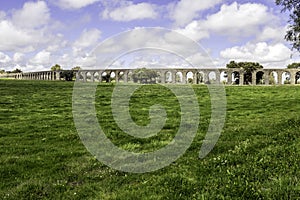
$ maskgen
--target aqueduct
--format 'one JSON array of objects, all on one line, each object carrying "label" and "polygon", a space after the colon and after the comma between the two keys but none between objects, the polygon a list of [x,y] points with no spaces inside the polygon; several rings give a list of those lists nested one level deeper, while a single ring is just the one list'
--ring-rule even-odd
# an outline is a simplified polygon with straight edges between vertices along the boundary
[{"label": "aqueduct", "polygon": [[[182,69],[167,68],[163,69],[154,69],[159,75],[155,81],[159,83],[174,83],[184,84],[188,83],[199,84],[208,84],[214,82],[221,83],[221,82],[229,85],[233,84],[242,85],[281,85],[286,83],[293,84],[300,83],[300,69],[260,69],[249,73],[239,68],[228,68],[224,69],[204,68]],[[121,82],[128,83],[133,82],[132,74],[135,69],[99,69],[97,70],[86,70],[74,71],[77,81],[88,82],[110,82],[113,80],[118,83]],[[31,80],[47,80],[52,81],[61,80],[64,71],[42,71],[38,72],[29,72],[13,74],[4,74],[0,75],[0,78],[7,78]]]}]

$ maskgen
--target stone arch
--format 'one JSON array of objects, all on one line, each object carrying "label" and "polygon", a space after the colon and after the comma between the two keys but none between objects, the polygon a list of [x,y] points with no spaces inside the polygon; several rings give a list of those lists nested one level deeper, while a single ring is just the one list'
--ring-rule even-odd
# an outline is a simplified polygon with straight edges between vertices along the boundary
[{"label": "stone arch", "polygon": [[157,71],[156,83],[162,83],[162,75],[161,71]]},{"label": "stone arch", "polygon": [[300,84],[300,71],[298,71],[297,73],[296,71],[295,78],[295,84]]},{"label": "stone arch", "polygon": [[187,83],[192,84],[194,83],[194,73],[192,71],[188,71],[186,74],[186,77]]},{"label": "stone arch", "polygon": [[177,71],[175,75],[175,82],[178,83],[183,83],[183,73],[181,71]]},{"label": "stone arch", "polygon": [[243,75],[244,77],[243,76],[244,83],[242,84],[246,85],[250,85],[253,84],[253,80],[252,73],[251,71],[245,71]]},{"label": "stone arch", "polygon": [[221,71],[220,76],[220,80],[222,83],[227,84],[228,82],[228,72],[226,71]]},{"label": "stone arch", "polygon": [[205,72],[201,71],[198,71],[196,75],[197,80],[197,84],[205,84],[205,80],[206,82],[205,77]]},{"label": "stone arch", "polygon": [[[86,72],[82,71],[80,72],[79,73],[79,80],[84,81],[85,83],[86,79]],[[55,77],[57,76],[55,75],[54,75]]]},{"label": "stone arch", "polygon": [[100,77],[101,77],[99,72],[94,72],[93,77],[94,75],[94,82],[100,82]]},{"label": "stone arch", "polygon": [[131,71],[130,70],[127,74],[128,80],[127,81],[131,83],[133,83],[133,72]]},{"label": "stone arch", "polygon": [[110,82],[110,73],[106,72],[108,71],[103,71],[101,75],[102,79],[102,82],[106,82],[106,83]]},{"label": "stone arch", "polygon": [[271,85],[275,85],[280,84],[279,81],[279,76],[277,71],[271,71],[269,75],[269,84]]},{"label": "stone arch", "polygon": [[47,72],[47,80],[51,80],[51,72]]},{"label": "stone arch", "polygon": [[232,81],[231,79],[232,84],[237,85],[241,84],[240,83],[240,72],[238,71],[235,71],[231,72]]},{"label": "stone arch", "polygon": [[110,82],[115,81],[116,81],[116,77],[117,75],[115,71],[111,71],[110,74]]},{"label": "stone arch", "polygon": [[257,85],[261,85],[264,84],[264,77],[265,73],[263,71],[259,71],[257,72],[256,73],[256,83]]},{"label": "stone arch", "polygon": [[168,83],[172,83],[173,82],[173,78],[172,73],[171,71],[167,71],[165,74],[165,82]]},{"label": "stone arch", "polygon": [[92,73],[88,71],[87,73],[86,71],[86,82],[93,82],[94,77],[93,74],[94,73]]},{"label": "stone arch", "polygon": [[211,83],[216,83],[217,81],[217,75],[215,71],[210,71],[208,74],[208,81],[209,85]]},{"label": "stone arch", "polygon": [[58,80],[62,80],[63,76],[63,72],[61,71],[59,72],[59,76]]},{"label": "stone arch", "polygon": [[120,82],[125,82],[125,72],[124,71],[120,71],[116,73],[119,73],[117,74],[118,80],[115,81]]},{"label": "stone arch", "polygon": [[288,71],[284,71],[282,74],[282,78],[283,84],[291,84],[291,78],[292,74]]}]

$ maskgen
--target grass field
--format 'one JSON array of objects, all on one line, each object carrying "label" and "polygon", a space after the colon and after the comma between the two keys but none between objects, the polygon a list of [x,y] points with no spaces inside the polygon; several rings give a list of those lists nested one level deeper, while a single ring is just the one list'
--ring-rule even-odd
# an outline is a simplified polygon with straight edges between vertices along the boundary
[{"label": "grass field", "polygon": [[[76,131],[72,115],[72,91],[74,83],[67,82],[25,81],[0,80],[0,199],[300,199],[300,87],[294,86],[272,86],[268,87],[250,86],[226,86],[227,100],[227,114],[225,126],[217,144],[211,153],[203,159],[197,158],[210,120],[210,103],[209,94],[206,86],[192,86],[198,98],[201,116],[198,132],[191,146],[183,156],[169,166],[157,171],[143,174],[134,174],[117,171],[110,168],[97,161],[86,149],[82,143]],[[156,136],[149,139],[136,139],[125,135],[117,126],[112,117],[110,103],[113,85],[103,84],[97,88],[96,106],[99,122],[109,138],[118,146],[131,151],[140,152],[152,151],[162,147],[171,141],[178,128],[180,121],[179,105],[174,95],[168,90],[158,85],[144,86],[135,93],[130,102],[131,107],[130,112],[137,124],[145,125],[149,122],[148,115],[148,108],[155,103],[160,103],[166,108],[168,116],[164,129]]]}]

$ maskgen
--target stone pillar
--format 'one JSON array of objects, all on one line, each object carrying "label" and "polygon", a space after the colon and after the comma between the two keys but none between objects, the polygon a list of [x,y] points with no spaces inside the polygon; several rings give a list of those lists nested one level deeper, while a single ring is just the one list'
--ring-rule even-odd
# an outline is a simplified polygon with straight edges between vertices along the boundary
[{"label": "stone pillar", "polygon": [[82,73],[83,78],[83,82],[87,82],[87,73],[88,72],[84,71]]},{"label": "stone pillar", "polygon": [[242,71],[238,72],[240,73],[239,81],[239,85],[244,85],[244,72]]},{"label": "stone pillar", "polygon": [[255,71],[253,72],[252,73],[252,85],[256,85],[256,71]]},{"label": "stone pillar", "polygon": [[186,78],[187,74],[186,71],[181,71],[182,75],[182,83],[185,84],[187,83],[187,79]]},{"label": "stone pillar", "polygon": [[165,71],[161,71],[161,83],[164,84],[165,84],[166,80],[165,81],[166,76],[166,72]]},{"label": "stone pillar", "polygon": [[216,76],[216,83],[219,84],[221,83],[221,75],[219,71],[217,71],[215,72]]},{"label": "stone pillar", "polygon": [[120,71],[115,71],[115,82],[118,83],[119,83],[119,75]]},{"label": "stone pillar", "polygon": [[124,75],[123,73],[124,79],[124,83],[128,83],[128,74],[129,72],[128,71],[124,71]]},{"label": "stone pillar", "polygon": [[293,85],[297,84],[295,82],[296,80],[295,79],[296,73],[293,71],[290,72],[291,77],[291,81],[290,79],[292,85]]},{"label": "stone pillar", "polygon": [[197,72],[193,72],[193,84],[197,84]]},{"label": "stone pillar", "polygon": [[267,71],[264,72],[265,80],[265,85],[269,85],[270,83],[270,73]]},{"label": "stone pillar", "polygon": [[172,78],[172,83],[175,84],[176,82],[176,71],[169,71],[173,74],[171,74]]},{"label": "stone pillar", "polygon": [[61,76],[60,78],[60,71],[57,71],[56,74],[56,80],[60,80]]},{"label": "stone pillar", "polygon": [[279,71],[277,72],[278,76],[278,85],[282,85],[283,84],[282,81],[282,71]]},{"label": "stone pillar", "polygon": [[201,74],[202,76],[202,84],[206,84],[207,78],[206,72],[204,71],[203,70]]},{"label": "stone pillar", "polygon": [[91,76],[91,82],[95,82],[95,75],[94,77],[95,72],[90,72]]},{"label": "stone pillar", "polygon": [[231,71],[227,71],[227,84],[230,85],[232,84],[232,72]]},{"label": "stone pillar", "polygon": [[99,71],[98,74],[99,74],[99,78],[98,79],[101,84],[102,80],[102,75],[103,71]]},{"label": "stone pillar", "polygon": [[76,81],[80,81],[80,72],[78,70],[75,75]]}]

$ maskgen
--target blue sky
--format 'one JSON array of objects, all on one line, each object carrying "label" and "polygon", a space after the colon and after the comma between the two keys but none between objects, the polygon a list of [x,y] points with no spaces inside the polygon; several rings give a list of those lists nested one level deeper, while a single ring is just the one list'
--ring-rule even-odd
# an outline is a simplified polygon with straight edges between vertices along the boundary
[{"label": "blue sky", "polygon": [[[275,5],[274,0],[253,0],[249,1],[243,0],[238,1],[230,0],[164,0],[126,0],[122,1],[110,0],[49,0],[39,1],[12,0],[2,2],[0,6],[0,69],[11,70],[17,67],[25,71],[49,70],[52,65],[58,63],[66,70],[78,65],[83,67],[88,66],[86,56],[101,42],[119,33],[133,29],[147,27],[160,27],[173,30],[190,38],[202,45],[209,54],[215,66],[224,67],[230,60],[243,61],[256,61],[262,63],[265,68],[286,67],[289,63],[299,61],[298,52],[291,52],[290,45],[283,39],[287,28],[288,14],[280,12],[280,8]],[[210,64],[195,55],[190,55],[204,66]]]}]

